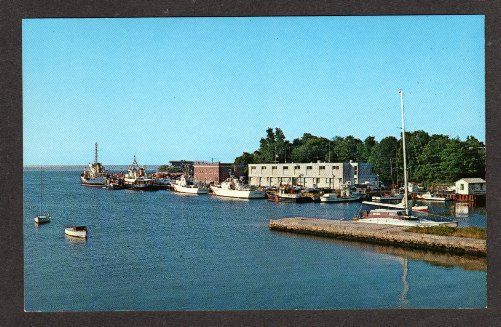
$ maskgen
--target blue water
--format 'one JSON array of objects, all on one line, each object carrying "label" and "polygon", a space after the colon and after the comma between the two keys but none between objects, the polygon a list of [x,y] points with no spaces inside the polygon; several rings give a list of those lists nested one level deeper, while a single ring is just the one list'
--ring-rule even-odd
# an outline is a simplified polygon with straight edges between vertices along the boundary
[{"label": "blue water", "polygon": [[[193,196],[176,194],[168,191],[142,192],[124,190],[114,191],[79,186],[79,172],[44,172],[44,207],[53,215],[52,223],[36,227],[32,219],[39,211],[40,174],[34,170],[24,173],[25,307],[26,311],[163,310],[214,310],[410,308],[466,308],[486,306],[486,269],[466,269],[459,265],[441,265],[414,258],[413,252],[387,253],[384,247],[367,246],[357,243],[271,231],[266,227],[270,218],[297,216],[337,219],[353,217],[360,204],[277,204],[262,200],[227,200],[207,195]],[[459,218],[462,225],[486,226],[485,208],[468,208],[468,215]],[[88,225],[89,235],[87,241],[72,239],[64,235],[64,227],[70,225]],[[432,208],[434,213],[451,214],[450,206],[438,205]]]}]

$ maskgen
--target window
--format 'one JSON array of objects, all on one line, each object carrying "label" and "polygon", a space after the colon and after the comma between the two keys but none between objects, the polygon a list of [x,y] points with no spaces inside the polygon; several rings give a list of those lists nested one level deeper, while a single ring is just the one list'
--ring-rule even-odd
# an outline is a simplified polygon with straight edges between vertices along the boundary
[{"label": "window", "polygon": [[283,170],[288,170],[289,167],[287,166],[283,166]]},{"label": "window", "polygon": [[335,170],[339,170],[339,166],[332,166],[332,169]]},{"label": "window", "polygon": [[316,182],[317,184],[320,183],[320,178],[316,178]]},{"label": "window", "polygon": [[251,166],[251,170],[255,170],[256,168],[256,166]]},{"label": "window", "polygon": [[312,166],[307,166],[306,168],[307,170],[311,170],[312,168]]},{"label": "window", "polygon": [[464,190],[464,184],[460,184],[460,190]]},{"label": "window", "polygon": [[321,170],[325,170],[325,166],[319,166],[320,171]]},{"label": "window", "polygon": [[300,167],[301,166],[297,165],[293,168],[296,169],[300,169]]},{"label": "window", "polygon": [[266,170],[268,168],[266,166],[262,166],[261,168],[262,170]]},{"label": "window", "polygon": [[272,166],[272,169],[275,170],[277,169],[277,166]]}]

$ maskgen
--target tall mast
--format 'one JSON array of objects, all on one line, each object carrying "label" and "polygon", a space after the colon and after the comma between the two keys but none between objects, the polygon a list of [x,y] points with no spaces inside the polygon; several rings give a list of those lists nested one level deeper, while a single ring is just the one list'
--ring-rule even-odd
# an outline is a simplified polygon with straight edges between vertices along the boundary
[{"label": "tall mast", "polygon": [[408,181],[407,172],[406,153],[406,149],[405,128],[404,110],[403,101],[403,91],[399,89],[400,97],[401,110],[402,122],[402,135],[403,153],[404,175],[404,202],[403,202],[405,210],[405,214],[409,216],[408,199]]},{"label": "tall mast", "polygon": [[95,146],[95,163],[99,162],[98,161],[98,144],[96,141]]},{"label": "tall mast", "polygon": [[40,166],[40,215],[42,215],[42,211],[43,195],[43,188],[42,184],[43,180],[42,175],[42,166]]}]

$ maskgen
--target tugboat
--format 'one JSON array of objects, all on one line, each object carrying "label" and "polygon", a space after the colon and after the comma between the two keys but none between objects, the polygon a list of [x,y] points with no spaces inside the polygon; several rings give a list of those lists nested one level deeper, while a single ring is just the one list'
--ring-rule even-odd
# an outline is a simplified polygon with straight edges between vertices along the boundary
[{"label": "tugboat", "polygon": [[236,178],[230,177],[223,182],[218,186],[214,186],[216,185],[210,187],[213,193],[218,196],[235,198],[250,199],[254,199],[265,198],[266,196],[265,192],[253,189],[253,188],[240,182],[240,180]]},{"label": "tugboat", "polygon": [[87,168],[86,167],[81,175],[81,184],[85,186],[98,187],[104,187],[106,183],[107,173],[101,163],[98,162],[98,145],[99,144],[95,143],[95,159],[94,163],[89,163]]},{"label": "tugboat", "polygon": [[136,156],[134,156],[132,165],[129,168],[127,172],[124,177],[124,183],[125,187],[135,190],[142,190],[146,191],[157,190],[158,188],[156,184],[154,179],[146,177],[146,175],[144,166],[139,166],[136,159]]}]

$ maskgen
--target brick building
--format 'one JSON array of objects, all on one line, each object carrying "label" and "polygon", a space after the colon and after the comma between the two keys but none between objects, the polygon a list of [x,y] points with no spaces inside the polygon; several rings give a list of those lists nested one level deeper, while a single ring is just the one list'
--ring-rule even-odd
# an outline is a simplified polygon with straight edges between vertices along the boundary
[{"label": "brick building", "polygon": [[245,171],[246,165],[240,165],[229,163],[224,163],[216,162],[212,163],[204,162],[196,162],[193,167],[194,167],[194,178],[198,181],[206,183],[219,183],[225,180],[230,177],[230,174],[238,178],[245,175]]}]

